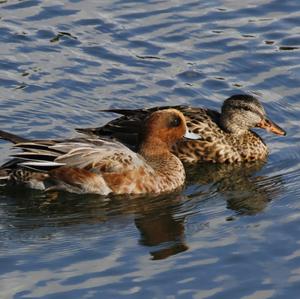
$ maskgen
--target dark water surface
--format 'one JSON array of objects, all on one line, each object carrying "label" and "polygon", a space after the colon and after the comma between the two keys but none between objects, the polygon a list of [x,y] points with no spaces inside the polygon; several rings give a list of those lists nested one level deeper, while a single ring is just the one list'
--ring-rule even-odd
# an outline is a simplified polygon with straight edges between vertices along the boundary
[{"label": "dark water surface", "polygon": [[[263,101],[269,116],[287,130],[288,136],[280,137],[259,131],[272,150],[266,165],[255,164],[250,167],[206,166],[190,170],[188,184],[182,193],[156,198],[131,199],[126,197],[105,199],[94,196],[77,196],[66,194],[51,197],[35,192],[13,191],[0,193],[0,299],[13,298],[229,298],[257,299],[276,298],[299,298],[300,288],[300,134],[299,126],[300,110],[300,1],[289,0],[131,1],[119,0],[9,1],[1,0],[0,5],[0,128],[28,137],[41,138],[75,136],[74,128],[103,124],[114,116],[100,113],[96,109],[115,107],[128,108],[182,103],[219,109],[223,100],[230,95],[242,92],[254,93]],[[1,141],[1,162],[5,162],[10,145]]]}]

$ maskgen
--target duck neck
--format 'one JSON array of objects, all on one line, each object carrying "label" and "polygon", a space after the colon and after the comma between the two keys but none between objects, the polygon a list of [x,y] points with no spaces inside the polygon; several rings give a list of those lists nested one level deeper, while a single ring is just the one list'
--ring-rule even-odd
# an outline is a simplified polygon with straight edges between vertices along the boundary
[{"label": "duck neck", "polygon": [[140,147],[139,154],[143,156],[149,166],[150,165],[155,171],[156,180],[165,186],[169,186],[170,190],[176,188],[183,185],[185,180],[185,171],[183,165],[177,156],[171,153],[171,143],[162,142],[160,138],[151,138],[151,140],[145,140]]},{"label": "duck neck", "polygon": [[225,116],[221,114],[220,119],[220,125],[223,130],[228,133],[235,135],[240,136],[244,134],[248,131],[248,127],[247,129],[244,128],[242,123],[236,121],[235,116],[231,114],[229,118],[228,115]]},{"label": "duck neck", "polygon": [[146,159],[154,156],[158,157],[162,156],[162,157],[171,155],[171,151],[170,153],[171,148],[167,143],[162,141],[161,139],[156,137],[157,138],[151,138],[151,140],[147,139],[146,138],[142,144],[141,144],[138,152]]}]

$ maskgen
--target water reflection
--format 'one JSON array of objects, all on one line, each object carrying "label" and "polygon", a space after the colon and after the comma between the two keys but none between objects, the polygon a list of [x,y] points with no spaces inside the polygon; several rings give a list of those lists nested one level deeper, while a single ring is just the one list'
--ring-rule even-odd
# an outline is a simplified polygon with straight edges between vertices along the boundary
[{"label": "water reflection", "polygon": [[[140,243],[142,245],[155,248],[150,250],[150,254],[154,260],[163,259],[187,250],[188,248],[185,242],[185,228],[184,224],[185,216],[179,217],[175,216],[177,208],[172,205],[167,204],[163,209],[160,207],[149,212],[138,213],[135,219],[135,224],[141,234]],[[172,201],[181,201],[185,199],[179,196],[175,196]],[[166,198],[164,199],[167,203],[170,200]]]},{"label": "water reflection", "polygon": [[[271,118],[282,125],[289,133],[284,139],[262,134],[272,152],[266,165],[247,174],[237,169],[225,171],[214,164],[215,171],[206,171],[204,166],[194,170],[183,194],[172,194],[164,198],[111,199],[63,194],[48,196],[28,191],[0,193],[0,274],[1,298],[157,298],[209,298],[295,298],[299,297],[300,265],[299,261],[300,203],[299,179],[300,175],[299,92],[299,44],[300,8],[299,1],[266,0],[221,1],[81,1],[77,0],[41,1],[0,0],[0,39],[1,43],[0,76],[0,128],[26,137],[39,139],[72,136],[75,127],[91,127],[110,120],[109,116],[97,113],[97,109],[118,108],[133,108],[181,104],[218,109],[224,98],[236,93],[253,92],[261,97]],[[7,143],[1,144],[2,160],[9,154]]]},{"label": "water reflection", "polygon": [[230,165],[224,164],[205,164],[195,167],[195,166],[188,168],[188,182],[195,184],[211,184],[210,192],[216,192],[226,200],[227,204],[227,208],[234,210],[239,214],[253,215],[264,210],[268,203],[279,195],[283,190],[283,181],[280,175],[271,177],[260,175],[256,176],[255,174],[261,170],[266,163],[263,161],[258,161],[254,163],[246,163]]},{"label": "water reflection", "polygon": [[[188,184],[192,185],[201,186],[201,191],[186,192],[187,195],[179,194],[163,195],[165,196],[135,198],[128,196],[105,198],[94,195],[82,196],[66,193],[59,193],[55,192],[46,194],[35,191],[25,190],[12,190],[8,192],[3,190],[9,200],[9,204],[3,206],[4,214],[8,215],[4,226],[14,227],[14,235],[18,231],[22,234],[26,230],[31,231],[37,228],[46,226],[55,227],[73,226],[76,230],[76,225],[89,224],[98,224],[112,222],[118,222],[122,216],[130,216],[140,234],[139,243],[144,246],[149,248],[149,254],[153,260],[163,259],[189,249],[186,239],[188,220],[191,213],[205,213],[201,203],[213,197],[226,201],[227,208],[235,211],[237,215],[254,215],[264,210],[270,201],[277,197],[283,190],[281,176],[268,177],[261,175],[255,175],[265,164],[261,162],[256,164],[228,165],[202,164],[188,168]],[[187,203],[192,200],[195,205],[191,211]],[[209,223],[201,228],[204,230],[209,227]]]}]

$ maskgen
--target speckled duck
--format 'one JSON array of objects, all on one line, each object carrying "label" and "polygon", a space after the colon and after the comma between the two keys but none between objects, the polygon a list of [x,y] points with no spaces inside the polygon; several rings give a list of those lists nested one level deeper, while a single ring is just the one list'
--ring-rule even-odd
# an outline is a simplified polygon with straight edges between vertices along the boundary
[{"label": "speckled duck", "polygon": [[[188,128],[193,132],[202,136],[202,140],[186,140],[178,142],[173,148],[173,152],[185,163],[207,162],[222,163],[247,162],[267,159],[268,151],[267,146],[259,135],[250,129],[256,127],[261,128],[279,135],[286,135],[285,131],[267,117],[264,109],[261,103],[253,96],[245,94],[240,95],[234,95],[224,101],[222,106],[221,113],[214,110],[196,107],[180,106],[174,106],[172,107],[182,112],[186,119]],[[140,141],[142,125],[151,112],[170,107],[153,107],[155,108],[133,110],[115,109],[103,110],[124,115],[123,116],[113,120],[101,127],[92,128],[76,129],[81,133],[100,136],[108,136],[116,139],[128,145],[133,149],[137,149]]]}]

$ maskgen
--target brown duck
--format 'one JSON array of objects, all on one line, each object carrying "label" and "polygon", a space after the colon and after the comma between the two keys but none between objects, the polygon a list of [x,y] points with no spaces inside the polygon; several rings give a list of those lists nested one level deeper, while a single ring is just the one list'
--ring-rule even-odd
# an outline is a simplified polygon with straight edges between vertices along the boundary
[{"label": "brown duck", "polygon": [[[186,119],[188,128],[193,132],[202,136],[202,140],[186,140],[178,142],[173,148],[173,152],[185,163],[193,163],[207,161],[217,163],[249,162],[251,161],[264,160],[268,154],[268,148],[260,136],[251,130],[251,128],[259,127],[279,135],[286,135],[285,131],[272,121],[266,117],[265,111],[259,100],[252,96],[245,94],[234,95],[224,101],[222,106],[221,113],[214,110],[196,107],[180,106],[176,106],[172,107],[182,112]],[[93,128],[82,128],[76,130],[82,133],[100,136],[109,136],[125,143],[135,150],[137,149],[142,135],[140,129],[147,117],[154,111],[170,107],[155,107],[148,109],[127,110],[119,109],[111,109],[103,111],[121,114],[124,116],[113,120],[101,127]]]},{"label": "brown duck", "polygon": [[200,138],[200,136],[192,133],[187,130],[185,118],[182,113],[174,109],[154,111],[147,120],[143,128],[143,139],[138,153],[134,152],[121,143],[115,141],[97,138],[87,138],[60,140],[28,140],[0,130],[0,138],[8,140],[15,143],[15,148],[20,148],[21,152],[12,154],[13,158],[0,167],[0,186],[15,186],[19,185],[34,189],[49,190],[63,190],[76,193],[94,193],[103,195],[112,194],[142,194],[151,193],[156,194],[174,191],[182,187],[185,180],[185,171],[181,162],[175,155],[170,152],[172,145],[182,138]]}]

